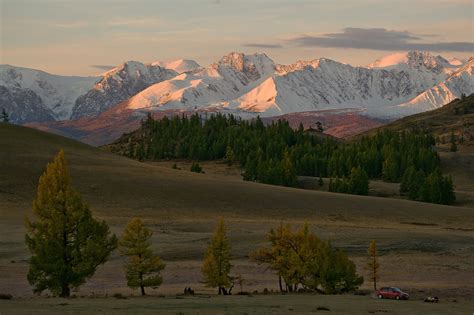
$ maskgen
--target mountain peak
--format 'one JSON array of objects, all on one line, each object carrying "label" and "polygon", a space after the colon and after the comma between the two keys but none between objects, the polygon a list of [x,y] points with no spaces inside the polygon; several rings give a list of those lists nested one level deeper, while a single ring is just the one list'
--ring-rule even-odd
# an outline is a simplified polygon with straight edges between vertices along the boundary
[{"label": "mountain peak", "polygon": [[394,53],[383,57],[370,64],[367,68],[375,68],[390,69],[402,67],[406,67],[418,69],[424,68],[430,70],[437,72],[442,72],[446,68],[454,68],[455,66],[450,64],[448,60],[447,60],[441,56],[435,56],[429,52],[423,51],[410,51],[408,52],[404,52]]},{"label": "mountain peak", "polygon": [[245,64],[249,64],[251,63],[256,65],[259,64],[274,64],[274,61],[270,58],[264,53],[256,53],[248,55],[240,52],[231,52],[221,58],[217,63],[219,65],[230,66],[239,70],[239,71],[243,71]]},{"label": "mountain peak", "polygon": [[261,77],[265,77],[270,75],[274,73],[276,68],[275,62],[271,59],[265,54],[261,53],[257,53],[249,55],[242,53],[236,52],[232,52],[222,57],[218,62],[216,62],[209,67],[216,70],[221,74],[230,70],[232,72],[244,73],[247,76],[253,80],[257,79]]},{"label": "mountain peak", "polygon": [[181,73],[191,71],[201,67],[196,61],[187,59],[176,59],[178,60],[174,60],[166,62],[159,61],[151,63],[152,66],[159,66],[167,69],[176,71],[177,73]]},{"label": "mountain peak", "polygon": [[122,62],[121,64],[107,71],[100,76],[107,77],[112,76],[118,73],[122,72],[133,73],[141,70],[142,72],[145,71],[146,67],[144,64],[138,61],[129,60],[129,61]]}]

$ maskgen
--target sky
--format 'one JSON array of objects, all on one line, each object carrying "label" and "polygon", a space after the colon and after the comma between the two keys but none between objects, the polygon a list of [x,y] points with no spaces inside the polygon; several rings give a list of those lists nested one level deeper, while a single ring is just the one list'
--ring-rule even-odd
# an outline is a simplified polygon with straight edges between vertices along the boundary
[{"label": "sky", "polygon": [[145,62],[192,59],[204,66],[216,61],[229,52],[264,53],[277,62],[284,64],[323,57],[355,65],[365,65],[383,56],[397,51],[422,50],[449,57],[467,58],[474,55],[474,0],[185,0],[162,1],[158,0],[0,0],[0,63],[39,69],[52,73],[68,75],[97,75],[114,66],[129,60]]}]

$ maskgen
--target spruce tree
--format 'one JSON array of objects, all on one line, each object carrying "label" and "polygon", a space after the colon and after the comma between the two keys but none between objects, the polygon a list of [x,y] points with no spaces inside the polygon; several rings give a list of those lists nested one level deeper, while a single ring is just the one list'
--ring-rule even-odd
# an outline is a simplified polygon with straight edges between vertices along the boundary
[{"label": "spruce tree", "polygon": [[231,246],[227,236],[226,226],[225,225],[224,220],[221,219],[211,241],[204,259],[202,267],[202,272],[205,285],[209,287],[218,288],[218,295],[222,294],[226,295],[230,293],[231,287],[229,290],[225,289],[231,285],[232,279],[230,275],[230,271],[232,266],[230,262],[231,258]]},{"label": "spruce tree", "polygon": [[408,192],[409,199],[416,200],[420,200],[422,194],[426,194],[425,193],[421,191],[424,189],[425,185],[425,181],[426,177],[425,173],[421,170],[420,170],[416,172],[416,173],[411,179],[409,183]]},{"label": "spruce tree", "polygon": [[412,187],[411,188],[413,181],[414,181],[417,174],[416,169],[412,166],[410,166],[410,167],[406,169],[402,177],[402,180],[400,186],[400,193],[406,193],[410,191]]},{"label": "spruce tree", "polygon": [[456,142],[456,138],[454,134],[454,133],[451,134],[450,143],[451,143],[450,148],[450,152],[456,152],[458,150]]},{"label": "spruce tree", "polygon": [[2,111],[1,116],[2,121],[6,123],[10,122],[9,121],[9,116],[5,109],[3,107]]},{"label": "spruce tree", "polygon": [[317,121],[316,124],[316,128],[318,132],[323,133],[324,131],[324,129],[321,122],[319,121]]},{"label": "spruce tree", "polygon": [[453,182],[451,176],[447,176],[443,178],[442,187],[442,204],[453,204],[456,199],[456,198],[453,186]]},{"label": "spruce tree", "polygon": [[54,294],[63,297],[70,297],[70,289],[77,288],[93,275],[98,266],[106,262],[111,252],[116,248],[117,240],[115,235],[111,235],[108,225],[103,221],[98,221],[94,219],[88,206],[82,201],[80,196],[72,187],[69,173],[63,150],[61,150],[40,178],[36,198],[33,204],[33,212],[37,220],[33,222],[26,218],[26,225],[28,232],[26,236],[26,243],[32,255],[29,261],[29,271],[27,277],[30,284],[34,286],[34,292],[40,293],[47,289]]},{"label": "spruce tree", "polygon": [[292,162],[289,154],[287,150],[286,152],[285,150],[284,155],[282,162],[282,167],[283,175],[282,173],[283,181],[282,185],[292,187],[296,187],[298,183],[297,180],[296,171]]},{"label": "spruce tree", "polygon": [[392,182],[396,182],[398,179],[398,167],[396,159],[392,156],[390,156],[383,162],[382,169],[382,175],[384,180],[387,181]]},{"label": "spruce tree", "polygon": [[373,283],[374,290],[377,290],[377,281],[379,278],[379,268],[380,266],[378,261],[378,257],[376,241],[372,240],[369,245],[368,250],[368,256],[367,267],[366,267],[369,272],[370,276],[369,278]]},{"label": "spruce tree", "polygon": [[203,173],[203,170],[201,166],[197,163],[195,163],[193,162],[190,169],[191,172],[199,173]]},{"label": "spruce tree", "polygon": [[[315,272],[316,277],[319,281],[321,286],[326,294],[339,294],[356,290],[364,281],[363,277],[358,275],[356,271],[356,267],[353,261],[349,259],[346,252],[338,249],[334,249],[329,242],[321,242],[321,248],[316,257],[321,257],[321,259],[316,260],[320,266],[313,271],[313,268],[308,268],[311,272]],[[310,287],[315,290],[320,286]]]},{"label": "spruce tree", "polygon": [[350,184],[350,193],[360,195],[368,195],[369,186],[369,182],[367,174],[364,170],[359,167],[355,168],[352,168],[349,182]]},{"label": "spruce tree", "polygon": [[128,257],[128,261],[125,267],[127,285],[132,288],[140,288],[142,297],[145,293],[145,287],[149,287],[156,288],[160,286],[162,282],[162,278],[160,273],[166,266],[159,257],[152,252],[150,238],[154,235],[152,231],[144,226],[142,221],[138,218],[133,218],[128,224],[119,242],[119,250],[122,255]]}]

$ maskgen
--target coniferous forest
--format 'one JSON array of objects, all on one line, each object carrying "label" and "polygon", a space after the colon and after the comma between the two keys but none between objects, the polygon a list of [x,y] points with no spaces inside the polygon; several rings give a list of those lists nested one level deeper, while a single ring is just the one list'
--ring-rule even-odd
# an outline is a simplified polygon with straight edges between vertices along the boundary
[{"label": "coniferous forest", "polygon": [[434,203],[451,204],[455,199],[451,177],[443,176],[440,170],[440,160],[435,147],[435,138],[428,132],[420,130],[397,132],[386,130],[380,131],[373,136],[366,136],[351,142],[346,142],[305,131],[302,125],[296,130],[290,127],[287,121],[281,120],[266,125],[258,118],[251,120],[242,120],[231,115],[214,114],[204,119],[196,114],[188,117],[184,116],[155,120],[150,115],[142,121],[141,128],[131,133],[125,134],[116,142],[109,146],[112,151],[139,160],[184,159],[197,160],[225,160],[228,165],[237,164],[244,170],[242,174],[244,180],[270,184],[294,187],[298,186],[297,176],[330,177],[329,191],[364,195],[368,193],[369,179],[380,179],[390,182],[401,182],[401,193],[406,195],[411,199]]}]

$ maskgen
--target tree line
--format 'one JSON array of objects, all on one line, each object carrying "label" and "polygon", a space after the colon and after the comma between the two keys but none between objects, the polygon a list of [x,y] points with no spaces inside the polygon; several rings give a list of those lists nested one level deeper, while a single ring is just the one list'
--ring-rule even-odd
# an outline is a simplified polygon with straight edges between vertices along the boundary
[{"label": "tree line", "polygon": [[[298,183],[297,176],[330,177],[329,191],[364,195],[368,193],[369,179],[380,179],[390,182],[401,182],[408,170],[413,168],[427,179],[433,174],[439,174],[440,160],[435,148],[435,138],[429,133],[423,130],[417,130],[397,132],[388,130],[378,131],[374,136],[366,136],[351,142],[338,141],[333,138],[319,136],[305,131],[302,125],[297,129],[292,129],[287,121],[281,120],[265,125],[259,117],[252,120],[243,120],[230,115],[225,115],[217,113],[203,119],[200,115],[165,117],[157,121],[150,115],[142,121],[141,128],[131,133],[125,134],[116,142],[110,145],[110,151],[140,160],[180,159],[203,160],[224,160],[228,165],[237,164],[244,170],[242,176],[244,180],[270,184],[297,187]],[[443,199],[435,197],[421,198],[417,195],[413,199],[431,202],[452,202],[453,198]],[[446,195],[454,195],[451,185],[442,185]]]},{"label": "tree line", "polygon": [[[120,255],[127,258],[124,268],[127,285],[132,288],[139,288],[142,295],[146,294],[145,287],[158,288],[162,283],[161,273],[166,266],[161,258],[153,252],[151,239],[153,234],[139,218],[132,219],[127,225],[119,239],[112,234],[106,222],[97,220],[93,217],[88,205],[83,202],[81,196],[73,189],[64,153],[62,149],[40,178],[36,197],[33,204],[33,210],[36,220],[26,219],[27,232],[26,243],[32,255],[29,260],[28,280],[38,294],[48,289],[54,296],[69,297],[72,289],[78,288],[94,275],[96,269],[107,261],[114,250],[118,248]],[[298,230],[294,230],[288,225],[281,224],[279,228],[268,233],[269,246],[261,248],[250,255],[253,260],[259,263],[268,265],[278,275],[281,292],[291,292],[301,289],[331,294],[352,291],[358,288],[363,282],[363,278],[357,274],[355,266],[344,251],[335,248],[327,241],[319,239],[306,224]],[[231,275],[231,246],[224,221],[220,220],[204,258],[201,270],[206,286],[218,289],[218,294],[230,295],[236,281],[242,283],[242,277]]]}]

